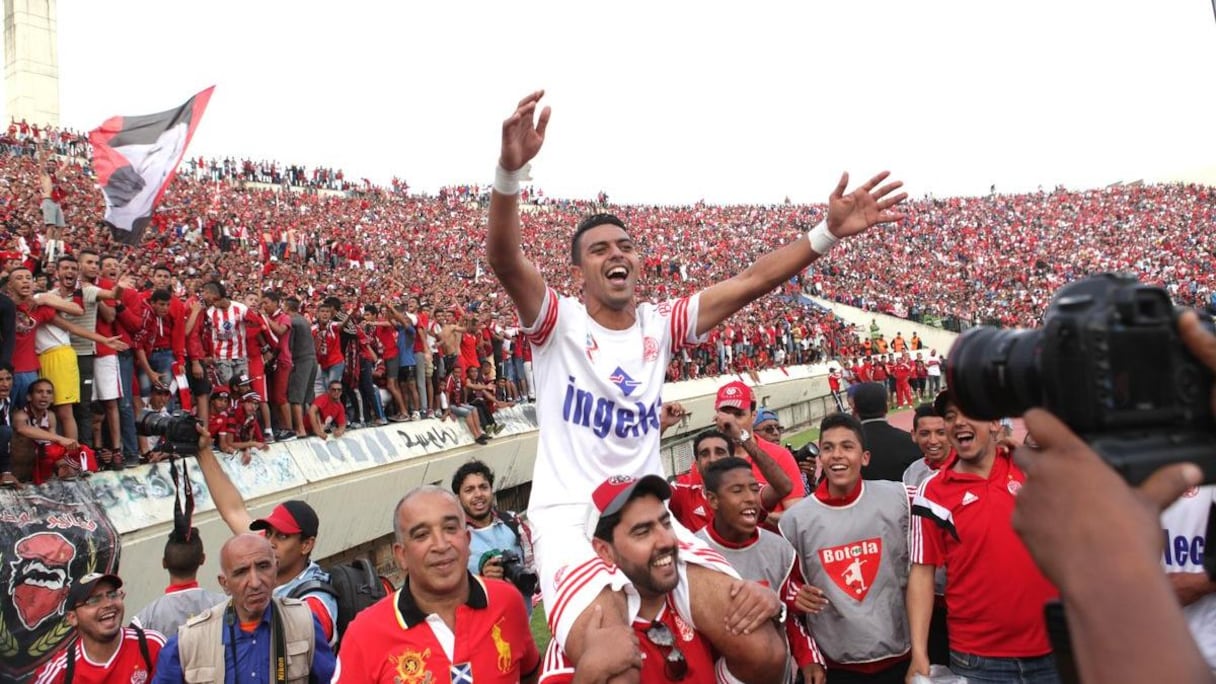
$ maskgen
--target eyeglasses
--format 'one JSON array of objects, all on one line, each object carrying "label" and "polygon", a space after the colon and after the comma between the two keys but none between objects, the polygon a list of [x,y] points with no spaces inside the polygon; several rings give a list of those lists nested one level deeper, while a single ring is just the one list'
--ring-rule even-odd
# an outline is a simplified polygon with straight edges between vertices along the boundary
[{"label": "eyeglasses", "polygon": [[765,426],[761,427],[758,431],[771,434],[779,434],[785,429],[779,425],[772,424]]},{"label": "eyeglasses", "polygon": [[115,589],[99,594],[95,594],[80,602],[78,606],[82,605],[87,607],[94,608],[99,606],[106,602],[113,602],[120,601],[125,598],[125,591],[119,589]]},{"label": "eyeglasses", "polygon": [[650,642],[661,649],[669,649],[665,656],[664,670],[666,677],[669,681],[679,681],[684,679],[687,674],[688,668],[687,662],[683,654],[675,644],[675,637],[666,624],[656,621],[646,630],[645,635]]}]

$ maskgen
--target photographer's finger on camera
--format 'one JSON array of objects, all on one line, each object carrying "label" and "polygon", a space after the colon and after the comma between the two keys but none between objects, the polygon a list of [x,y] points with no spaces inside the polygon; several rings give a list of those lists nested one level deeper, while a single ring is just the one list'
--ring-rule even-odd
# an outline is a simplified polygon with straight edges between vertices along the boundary
[{"label": "photographer's finger on camera", "polygon": [[1165,509],[1191,488],[1200,485],[1203,480],[1202,470],[1196,465],[1192,463],[1180,463],[1163,467],[1157,470],[1137,488],[1140,494],[1149,500],[1159,511]]}]

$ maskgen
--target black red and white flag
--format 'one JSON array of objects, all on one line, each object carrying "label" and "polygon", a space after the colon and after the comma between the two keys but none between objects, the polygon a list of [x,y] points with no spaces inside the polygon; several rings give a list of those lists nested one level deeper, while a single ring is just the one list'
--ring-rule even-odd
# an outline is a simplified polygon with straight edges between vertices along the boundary
[{"label": "black red and white flag", "polygon": [[102,190],[106,205],[105,222],[110,225],[115,239],[129,245],[137,245],[151,220],[156,206],[171,182],[206,108],[213,90],[213,86],[195,95],[178,108],[150,115],[112,117],[90,132],[89,139],[93,147],[93,164],[98,184]]}]

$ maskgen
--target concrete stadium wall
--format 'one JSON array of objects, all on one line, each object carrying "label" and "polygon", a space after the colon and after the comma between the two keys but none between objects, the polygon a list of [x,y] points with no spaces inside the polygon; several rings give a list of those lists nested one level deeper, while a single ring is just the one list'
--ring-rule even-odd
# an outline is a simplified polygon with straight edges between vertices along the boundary
[{"label": "concrete stadium wall", "polygon": [[960,334],[889,315],[865,310],[818,297],[810,297],[816,304],[830,310],[838,317],[847,322],[857,324],[861,334],[869,335],[871,321],[876,321],[882,334],[888,342],[894,339],[897,332],[903,332],[905,340],[910,340],[912,333],[917,333],[922,340],[926,349],[936,349],[940,355],[945,355]]},{"label": "concrete stadium wall", "polygon": [[[486,446],[476,446],[463,423],[424,421],[353,431],[341,439],[323,442],[313,439],[273,445],[269,451],[255,455],[253,466],[241,466],[236,458],[222,458],[223,466],[243,495],[253,517],[267,515],[276,503],[292,498],[304,499],[317,509],[321,523],[314,558],[347,557],[352,549],[361,549],[383,564],[393,508],[404,491],[419,484],[447,485],[458,466],[473,456],[486,462],[496,473],[500,491],[530,482],[538,436],[533,405],[506,408],[495,415],[505,430]],[[171,528],[175,494],[166,463],[119,472],[98,473],[87,483],[121,535],[122,557],[121,569],[129,595],[127,603],[132,613],[161,593],[168,579],[159,565],[164,543]],[[803,367],[761,372],[759,384],[747,379],[762,404],[775,408],[788,426],[800,425],[821,416],[828,404],[825,366]],[[692,415],[668,431],[663,448],[663,463],[668,475],[686,471],[691,457],[689,439],[712,423],[714,393],[728,379],[713,378],[665,385],[663,402],[679,401]],[[188,460],[196,501],[195,524],[199,529],[209,556],[200,576],[205,584],[215,586],[221,544],[232,534],[214,509],[196,465]]]}]

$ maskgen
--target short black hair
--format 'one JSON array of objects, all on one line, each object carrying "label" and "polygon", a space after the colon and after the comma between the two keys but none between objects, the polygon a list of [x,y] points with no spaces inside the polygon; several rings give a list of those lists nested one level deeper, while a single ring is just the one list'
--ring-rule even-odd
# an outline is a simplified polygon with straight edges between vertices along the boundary
[{"label": "short black hair", "polygon": [[182,535],[176,531],[170,535],[165,545],[163,559],[165,569],[175,576],[190,576],[196,574],[204,559],[204,547],[197,528],[192,527],[188,536]]},{"label": "short black hair", "polygon": [[228,299],[228,294],[224,285],[217,280],[212,280],[207,282],[203,286],[203,290],[209,290],[222,299]]},{"label": "short black hair", "polygon": [[320,306],[331,308],[339,312],[343,307],[341,299],[335,296],[329,296],[324,298]]},{"label": "short black hair", "polygon": [[169,273],[172,277],[173,273],[169,266],[163,263],[159,263],[153,267],[152,272],[155,273],[158,271],[164,271]]},{"label": "short black hair", "polygon": [[369,304],[364,305],[364,312],[371,314],[379,314],[379,308],[374,304]]},{"label": "short black hair", "polygon": [[853,403],[859,418],[863,420],[882,417],[887,414],[888,406],[888,398],[887,387],[883,382],[862,382],[853,393]]},{"label": "short black hair", "polygon": [[918,428],[918,424],[920,420],[924,418],[939,417],[933,404],[928,402],[919,404],[915,409],[912,428],[914,433]]},{"label": "short black hair", "polygon": [[171,293],[166,289],[161,288],[153,291],[151,295],[150,300],[154,302],[168,302],[171,298]]},{"label": "short black hair", "polygon": [[571,240],[571,263],[579,266],[581,261],[580,248],[580,238],[584,233],[597,226],[609,224],[618,226],[624,230],[628,230],[622,220],[613,214],[605,213],[597,213],[586,217],[578,224]]},{"label": "short black hair", "polygon": [[751,463],[739,457],[730,456],[711,463],[702,474],[706,493],[718,493],[726,473],[736,469],[745,469],[751,472]]},{"label": "short black hair", "polygon": [[483,462],[475,459],[467,462],[460,466],[452,477],[451,488],[453,493],[459,495],[459,491],[467,477],[474,475],[480,475],[484,477],[493,489],[494,477],[493,471]]},{"label": "short black hair", "polygon": [[288,296],[284,301],[286,308],[290,311],[294,312],[298,312],[300,308],[300,301],[297,297],[293,296]]},{"label": "short black hair", "polygon": [[267,290],[261,294],[262,296],[278,304],[281,300],[281,294],[276,290]]},{"label": "short black hair", "polygon": [[723,440],[729,447],[731,443],[730,437],[723,432],[715,428],[710,428],[697,434],[693,442],[693,456],[695,460],[700,445],[704,440],[715,438]]},{"label": "short black hair", "polygon": [[844,427],[853,431],[862,446],[863,450],[867,448],[863,429],[860,421],[852,415],[840,412],[836,412],[828,415],[823,418],[819,427],[819,433],[821,437],[829,429]]},{"label": "short black hair", "polygon": [[77,259],[74,255],[70,254],[64,254],[57,258],[56,263],[56,268],[63,263],[67,262],[74,263],[78,263]]}]

